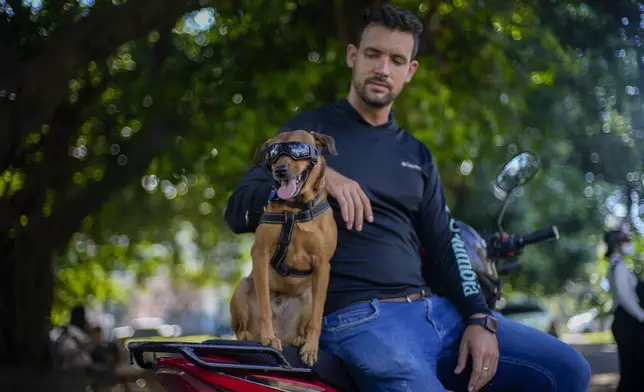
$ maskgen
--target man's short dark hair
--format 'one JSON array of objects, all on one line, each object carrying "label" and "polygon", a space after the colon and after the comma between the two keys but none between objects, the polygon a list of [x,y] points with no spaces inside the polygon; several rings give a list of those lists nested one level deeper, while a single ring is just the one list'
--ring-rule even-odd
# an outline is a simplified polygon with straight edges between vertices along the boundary
[{"label": "man's short dark hair", "polygon": [[420,37],[423,30],[423,23],[411,11],[394,6],[390,4],[379,4],[368,8],[363,11],[357,37],[358,46],[361,40],[364,31],[370,24],[378,24],[393,30],[409,33],[413,34],[414,44],[411,59],[415,58],[418,52]]}]

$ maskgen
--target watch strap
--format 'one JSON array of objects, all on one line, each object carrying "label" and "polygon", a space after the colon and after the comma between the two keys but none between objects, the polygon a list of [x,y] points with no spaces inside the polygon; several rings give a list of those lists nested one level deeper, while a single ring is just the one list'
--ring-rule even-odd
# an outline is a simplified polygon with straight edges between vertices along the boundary
[{"label": "watch strap", "polygon": [[496,333],[498,326],[497,320],[493,317],[488,315],[489,316],[476,317],[468,319],[468,325],[478,325],[482,326],[492,333]]}]

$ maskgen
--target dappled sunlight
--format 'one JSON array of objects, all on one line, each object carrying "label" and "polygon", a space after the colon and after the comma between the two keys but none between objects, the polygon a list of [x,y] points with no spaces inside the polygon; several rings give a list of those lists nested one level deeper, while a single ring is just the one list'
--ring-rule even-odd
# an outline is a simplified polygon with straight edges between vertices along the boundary
[{"label": "dappled sunlight", "polygon": [[[167,0],[82,0],[59,2],[28,0],[17,2],[0,1],[0,17],[7,20],[0,56],[0,134],[0,247],[8,273],[21,278],[0,286],[0,297],[10,291],[47,300],[47,272],[54,270],[52,323],[66,322],[69,308],[83,301],[123,323],[148,310],[165,315],[210,335],[229,321],[227,306],[233,284],[249,271],[252,235],[234,236],[223,220],[227,200],[250,165],[256,148],[292,117],[346,95],[351,82],[345,59],[346,44],[353,41],[353,6],[346,0],[329,7],[324,1],[230,2]],[[445,197],[454,215],[477,229],[493,228],[505,192],[496,186],[495,177],[504,162],[524,150],[539,155],[543,168],[528,187],[514,189],[504,229],[516,233],[553,224],[561,230],[561,240],[524,251],[522,269],[503,281],[507,295],[530,293],[544,297],[561,296],[567,313],[595,309],[603,315],[611,309],[601,237],[603,230],[631,222],[636,238],[635,270],[644,262],[644,166],[644,114],[642,96],[644,6],[620,1],[620,15],[611,15],[612,8],[556,0],[535,6],[528,1],[494,3],[469,0],[438,1],[403,0],[396,2],[414,10],[425,22],[426,33],[420,41],[419,69],[393,106],[396,121],[430,148],[445,186]],[[28,314],[27,320],[46,320],[43,314]]]}]

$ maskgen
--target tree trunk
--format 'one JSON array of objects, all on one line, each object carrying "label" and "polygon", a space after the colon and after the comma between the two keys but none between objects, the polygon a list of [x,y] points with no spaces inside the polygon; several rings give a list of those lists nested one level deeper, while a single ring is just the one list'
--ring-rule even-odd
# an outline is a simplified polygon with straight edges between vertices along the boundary
[{"label": "tree trunk", "polygon": [[48,343],[49,315],[52,303],[53,287],[53,274],[51,268],[51,254],[46,241],[21,236],[10,241],[0,256],[2,260],[2,274],[0,278],[0,368],[10,365],[23,364],[30,364],[36,366],[46,365],[49,361]]},{"label": "tree trunk", "polygon": [[0,367],[0,383],[3,391],[47,392],[85,392],[88,384],[86,377],[82,371],[65,372],[51,370],[50,368],[31,366],[27,366],[17,367],[14,366],[10,367]]},{"label": "tree trunk", "polygon": [[[0,237],[4,245],[0,251],[0,327],[0,370],[14,366],[16,371],[5,373],[4,377],[24,374],[25,368],[31,368],[35,374],[44,373],[37,368],[46,368],[51,362],[51,345],[48,334],[50,329],[50,313],[53,295],[53,281],[52,256],[66,246],[71,236],[80,229],[84,217],[98,212],[104,201],[142,175],[154,157],[165,150],[179,127],[170,120],[158,119],[163,125],[149,124],[130,140],[121,144],[122,152],[130,158],[126,166],[119,166],[115,159],[107,163],[103,179],[68,193],[62,198],[50,217],[35,213],[30,216],[27,227],[14,226],[15,233]],[[3,390],[32,390],[23,388],[5,389],[0,381]],[[55,373],[44,372],[54,377]]]},{"label": "tree trunk", "polygon": [[[182,128],[173,120],[159,118],[146,124],[132,139],[120,143],[121,151],[128,159],[125,165],[118,164],[115,156],[107,159],[102,180],[89,183],[84,187],[68,186],[67,180],[53,177],[53,168],[67,163],[55,153],[66,150],[67,131],[76,129],[77,118],[83,109],[82,105],[65,107],[68,80],[91,59],[104,58],[123,42],[136,38],[153,29],[161,29],[163,38],[182,13],[191,9],[190,3],[182,0],[136,0],[119,7],[109,8],[72,26],[66,33],[62,33],[26,70],[36,73],[24,79],[17,100],[0,100],[0,123],[5,126],[0,133],[0,139],[6,141],[0,148],[0,170],[8,165],[22,162],[25,144],[24,134],[47,122],[56,133],[50,141],[55,144],[45,148],[45,160],[35,169],[27,170],[25,187],[11,196],[5,191],[0,202],[0,239],[0,376],[0,391],[75,391],[77,386],[82,389],[85,384],[79,374],[60,373],[52,370],[52,344],[49,338],[51,309],[53,297],[53,278],[52,261],[54,254],[64,248],[73,234],[79,230],[85,217],[97,213],[104,202],[144,173],[151,160],[165,150],[172,138]],[[56,203],[50,216],[42,216],[43,196],[52,188],[56,190]],[[39,67],[48,71],[50,76],[43,76],[36,72]],[[20,222],[21,217],[29,218],[24,226]],[[154,52],[164,55],[164,46]],[[32,112],[35,102],[40,110]],[[28,120],[20,114],[31,113]],[[72,168],[68,171],[71,179]]]},{"label": "tree trunk", "polygon": [[51,268],[51,256],[47,241],[42,239],[20,237],[13,240],[0,257],[3,262],[2,273],[0,277],[0,384],[5,391],[52,392],[83,392],[87,384],[82,371],[64,372],[55,371],[50,367],[51,359],[50,344],[48,335],[50,322],[49,317],[51,307],[53,290],[53,274]]}]

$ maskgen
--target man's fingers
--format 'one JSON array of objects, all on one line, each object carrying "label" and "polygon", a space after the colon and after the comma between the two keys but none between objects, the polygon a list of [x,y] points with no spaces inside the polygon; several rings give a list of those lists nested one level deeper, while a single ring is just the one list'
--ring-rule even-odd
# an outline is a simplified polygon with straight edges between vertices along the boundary
[{"label": "man's fingers", "polygon": [[492,360],[488,366],[488,371],[484,373],[485,378],[482,382],[481,388],[489,383],[495,375],[498,364],[498,361],[494,360]]},{"label": "man's fingers", "polygon": [[361,230],[365,220],[373,222],[373,214],[370,202],[360,187],[358,183],[343,176],[331,169],[328,170],[327,177],[326,188],[330,196],[336,199],[340,208],[341,214],[346,225],[347,231],[352,229]]},{"label": "man's fingers", "polygon": [[488,354],[482,362],[483,363],[481,376],[474,388],[475,391],[479,390],[489,383],[495,374],[498,366],[498,356],[495,354]]},{"label": "man's fingers", "polygon": [[364,215],[365,219],[369,222],[373,222],[373,213],[370,201],[369,199],[361,188],[359,188],[359,195],[363,205],[364,205]]},{"label": "man's fingers", "polygon": [[355,209],[353,200],[349,191],[344,190],[343,189],[342,194],[345,200],[346,200],[347,212],[346,226],[348,230],[351,230],[353,226],[355,217]]},{"label": "man's fingers", "polygon": [[493,362],[493,364],[491,367],[491,375],[490,379],[495,375],[498,369],[499,359],[498,355]]},{"label": "man's fingers", "polygon": [[479,352],[474,352],[472,356],[473,361],[472,362],[472,371],[469,383],[468,390],[470,392],[480,389],[480,383],[483,370],[482,371],[483,365],[483,355]]},{"label": "man's fingers", "polygon": [[481,372],[480,377],[476,383],[470,385],[473,385],[475,391],[477,391],[484,387],[490,380],[493,375],[492,370],[492,361],[484,361]]},{"label": "man's fingers", "polygon": [[347,222],[349,218],[348,211],[347,201],[343,194],[339,192],[333,197],[335,197],[337,201],[340,208],[341,214],[343,218],[344,221]]},{"label": "man's fingers", "polygon": [[465,340],[463,339],[460,346],[458,359],[457,361],[457,365],[454,371],[455,374],[460,374],[464,369],[466,365],[468,355],[469,351],[468,346]]},{"label": "man's fingers", "polygon": [[353,201],[354,207],[354,218],[355,224],[354,226],[357,231],[361,231],[362,229],[364,214],[364,208],[363,203],[360,197],[359,192],[354,190],[353,192],[350,192]]},{"label": "man's fingers", "polygon": [[493,356],[489,362],[490,363],[488,372],[487,373],[487,377],[484,384],[480,386],[482,387],[488,383],[489,383],[496,373],[498,366],[498,356]]}]

